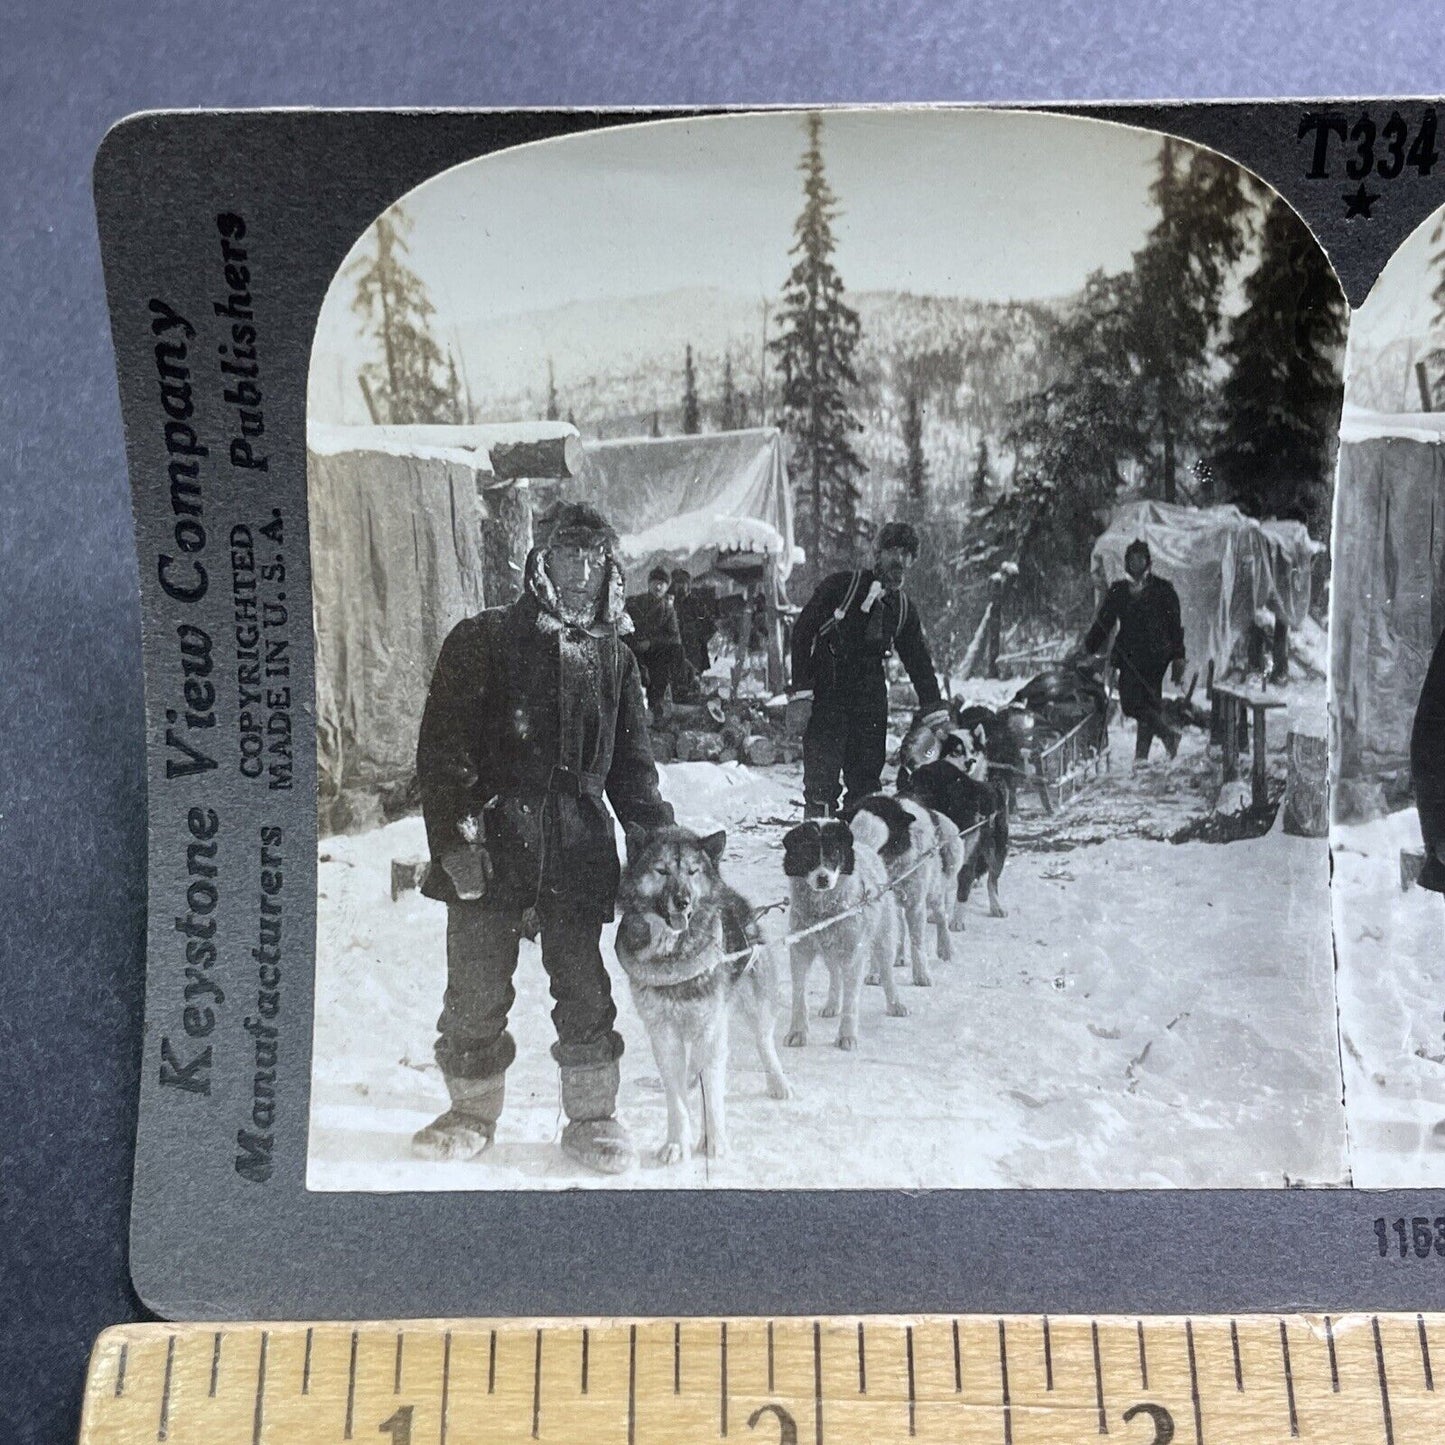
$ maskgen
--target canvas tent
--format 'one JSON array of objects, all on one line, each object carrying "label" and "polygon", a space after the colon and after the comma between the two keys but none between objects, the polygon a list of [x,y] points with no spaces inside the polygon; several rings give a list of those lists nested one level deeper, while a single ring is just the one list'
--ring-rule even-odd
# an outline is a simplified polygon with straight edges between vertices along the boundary
[{"label": "canvas tent", "polygon": [[785,581],[801,555],[794,542],[792,503],[780,431],[770,427],[662,438],[631,438],[590,444],[580,483],[583,494],[606,515],[620,533],[620,551],[636,591],[651,567],[686,568],[694,577],[728,591],[762,592],[766,610],[768,684],[774,691],[784,686],[781,614],[787,602]]},{"label": "canvas tent", "polygon": [[504,475],[520,464],[539,469],[578,461],[576,429],[561,423],[528,423],[499,427],[309,427],[308,478],[315,636],[317,762],[321,832],[377,821],[402,804],[413,777],[418,724],[432,670],[446,634],[458,621],[511,592],[511,579],[498,577],[496,534],[514,512],[523,518],[521,536],[502,536],[501,558],[530,538],[530,511],[516,501],[526,482]]},{"label": "canvas tent", "polygon": [[1179,593],[1189,670],[1204,678],[1211,660],[1219,677],[1237,660],[1257,615],[1268,610],[1292,628],[1302,624],[1310,608],[1313,560],[1323,546],[1310,538],[1303,523],[1251,519],[1230,504],[1202,508],[1144,500],[1123,503],[1112,512],[1108,527],[1093,546],[1092,571],[1100,591],[1124,576],[1124,551],[1137,536],[1149,544],[1156,574],[1171,582]]},{"label": "canvas tent", "polygon": [[1359,816],[1408,799],[1410,730],[1428,662],[1445,622],[1445,414],[1381,414],[1347,406],[1342,423],[1338,478],[1331,622],[1331,676],[1337,776],[1342,782],[1340,816]]},{"label": "canvas tent", "polygon": [[792,505],[780,431],[772,427],[662,438],[630,438],[589,444],[580,484],[581,494],[600,509],[621,535],[623,555],[633,573],[658,565],[687,568],[696,578],[709,573],[720,575],[749,564],[774,576],[781,587],[795,563]]}]

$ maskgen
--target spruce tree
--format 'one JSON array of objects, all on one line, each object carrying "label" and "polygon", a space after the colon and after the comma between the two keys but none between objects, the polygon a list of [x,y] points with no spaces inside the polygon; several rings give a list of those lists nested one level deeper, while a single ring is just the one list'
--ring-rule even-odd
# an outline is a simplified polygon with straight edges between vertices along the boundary
[{"label": "spruce tree", "polygon": [[698,434],[701,430],[700,419],[700,410],[696,386],[696,378],[692,348],[689,343],[685,349],[684,380],[682,403],[682,433],[688,435]]},{"label": "spruce tree", "polygon": [[927,476],[927,464],[922,445],[922,416],[916,387],[910,387],[906,396],[902,430],[905,452],[903,479],[903,500],[909,519],[917,525],[925,522],[928,509]]},{"label": "spruce tree", "polygon": [[981,436],[976,455],[974,469],[969,483],[968,504],[971,508],[980,508],[987,504],[991,487],[991,474],[990,459],[987,438]]},{"label": "spruce tree", "polygon": [[735,387],[732,368],[731,357],[729,353],[725,357],[719,411],[719,426],[722,431],[729,431],[737,429],[741,423],[738,404],[739,399]]},{"label": "spruce tree", "polygon": [[1134,259],[1137,293],[1135,351],[1152,391],[1152,432],[1157,449],[1162,500],[1176,501],[1180,449],[1201,442],[1208,424],[1207,383],[1211,344],[1219,328],[1222,296],[1231,268],[1240,260],[1246,240],[1244,220],[1249,204],[1239,167],[1211,152],[1188,147],[1166,136],[1161,145],[1158,174],[1149,192],[1161,215]]},{"label": "spruce tree", "polygon": [[1304,521],[1317,536],[1328,528],[1333,455],[1342,403],[1340,356],[1347,328],[1347,304],[1334,273],[1314,237],[1285,202],[1276,196],[1268,205],[1263,223],[1258,263],[1243,284],[1244,309],[1233,319],[1222,354],[1231,368],[1223,389],[1220,440],[1212,460],[1227,497],[1245,512],[1257,516],[1288,516]]},{"label": "spruce tree", "polygon": [[549,357],[547,365],[547,399],[545,417],[549,420],[558,420],[560,416],[560,407],[555,382],[555,373],[553,361]]},{"label": "spruce tree", "polygon": [[455,370],[433,337],[431,325],[435,312],[423,281],[406,263],[411,220],[401,208],[393,207],[375,222],[375,249],[353,260],[347,273],[355,277],[356,292],[352,305],[364,328],[374,333],[381,356],[360,368],[359,380],[377,421],[392,424],[461,422],[462,394]]},{"label": "spruce tree", "polygon": [[781,372],[783,425],[791,441],[791,474],[801,482],[801,519],[810,568],[819,576],[832,562],[851,558],[858,540],[861,492],[856,479],[866,468],[852,445],[851,434],[863,429],[848,404],[857,380],[853,360],[861,332],[858,314],[844,300],[844,285],[832,261],[837,201],[825,175],[821,143],[822,119],[814,113],[807,118],[807,143],[799,168],[804,178],[804,205],[795,226],[794,263],[783,290],[779,312],[780,333],[769,344]]}]

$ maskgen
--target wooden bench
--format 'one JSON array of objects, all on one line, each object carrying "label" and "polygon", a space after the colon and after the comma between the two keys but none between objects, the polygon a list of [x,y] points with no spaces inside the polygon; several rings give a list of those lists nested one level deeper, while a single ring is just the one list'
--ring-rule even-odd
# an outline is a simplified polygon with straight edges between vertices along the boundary
[{"label": "wooden bench", "polygon": [[1268,800],[1267,748],[1266,718],[1269,710],[1287,708],[1287,701],[1275,695],[1225,683],[1214,682],[1212,692],[1220,705],[1223,728],[1223,781],[1228,782],[1239,776],[1239,724],[1245,709],[1249,710],[1252,749],[1251,804],[1256,809],[1264,809]]}]

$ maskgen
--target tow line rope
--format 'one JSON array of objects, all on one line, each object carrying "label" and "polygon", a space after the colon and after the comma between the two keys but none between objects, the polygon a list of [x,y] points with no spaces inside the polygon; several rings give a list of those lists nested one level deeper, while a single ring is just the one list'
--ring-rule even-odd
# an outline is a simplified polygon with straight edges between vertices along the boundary
[{"label": "tow line rope", "polygon": [[[941,850],[941,845],[935,844],[905,870],[887,883],[883,888],[872,891],[866,890],[858,903],[844,911],[773,940],[760,942],[720,956],[715,966],[723,966],[745,959],[749,962],[741,972],[745,973],[754,965],[758,953],[762,948],[788,946],[859,915],[886,894],[893,891]],[[992,825],[998,817],[997,811],[965,830],[960,830],[960,838],[965,839]],[[781,900],[754,910],[754,920],[765,914],[789,906],[789,900]]]}]

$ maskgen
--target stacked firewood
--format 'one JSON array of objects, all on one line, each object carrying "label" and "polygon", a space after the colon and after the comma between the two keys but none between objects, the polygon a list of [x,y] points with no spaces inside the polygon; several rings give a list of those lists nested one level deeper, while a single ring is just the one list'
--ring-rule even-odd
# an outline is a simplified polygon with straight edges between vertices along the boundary
[{"label": "stacked firewood", "polygon": [[730,700],[711,698],[699,704],[673,704],[651,722],[649,728],[654,756],[658,762],[687,761],[742,762],[755,767],[796,762],[801,758],[801,741],[786,734],[784,709],[757,698]]}]

